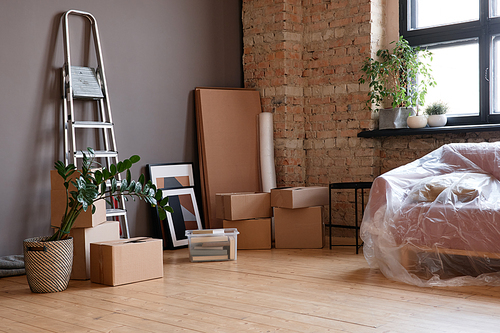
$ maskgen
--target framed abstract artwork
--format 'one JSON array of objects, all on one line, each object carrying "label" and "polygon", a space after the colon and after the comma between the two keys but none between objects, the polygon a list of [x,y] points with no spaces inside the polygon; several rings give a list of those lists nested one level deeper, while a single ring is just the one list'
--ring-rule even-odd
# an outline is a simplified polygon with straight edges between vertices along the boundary
[{"label": "framed abstract artwork", "polygon": [[173,208],[173,213],[167,214],[167,220],[159,221],[164,242],[167,248],[173,248],[184,247],[188,245],[188,240],[185,234],[185,230],[194,230],[203,229],[202,226],[196,199],[194,189],[190,186],[185,188],[163,190],[163,197],[169,197],[169,206]]},{"label": "framed abstract artwork", "polygon": [[153,184],[159,189],[172,189],[188,187],[194,187],[193,167],[192,163],[172,163],[170,164],[148,164],[148,168],[149,176]]}]

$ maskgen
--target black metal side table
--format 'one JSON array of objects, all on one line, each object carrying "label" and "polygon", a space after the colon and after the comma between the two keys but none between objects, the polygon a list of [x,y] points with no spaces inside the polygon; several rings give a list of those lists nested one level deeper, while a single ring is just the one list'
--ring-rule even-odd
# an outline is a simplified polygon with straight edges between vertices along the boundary
[{"label": "black metal side table", "polygon": [[[330,250],[333,246],[356,246],[356,254],[359,254],[359,249],[362,245],[359,244],[359,231],[360,227],[358,209],[358,190],[362,191],[361,192],[361,203],[362,207],[361,218],[362,219],[364,212],[365,207],[364,192],[365,189],[370,189],[372,185],[372,182],[346,182],[342,183],[333,183],[329,184],[329,223],[325,226],[329,226],[329,246]],[[355,197],[355,225],[346,225],[332,224],[332,189],[354,189]],[[332,228],[339,228],[354,229],[356,233],[356,245],[336,245],[332,244]]]}]

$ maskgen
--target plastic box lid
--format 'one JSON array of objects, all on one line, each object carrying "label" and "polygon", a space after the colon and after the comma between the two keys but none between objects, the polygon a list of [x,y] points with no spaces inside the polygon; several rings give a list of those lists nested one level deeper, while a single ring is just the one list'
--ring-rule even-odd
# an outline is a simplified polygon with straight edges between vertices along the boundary
[{"label": "plastic box lid", "polygon": [[224,229],[209,229],[191,230],[187,230],[186,229],[185,234],[188,238],[191,237],[195,237],[220,236],[222,235],[231,236],[239,234],[238,230],[235,228],[226,228]]}]

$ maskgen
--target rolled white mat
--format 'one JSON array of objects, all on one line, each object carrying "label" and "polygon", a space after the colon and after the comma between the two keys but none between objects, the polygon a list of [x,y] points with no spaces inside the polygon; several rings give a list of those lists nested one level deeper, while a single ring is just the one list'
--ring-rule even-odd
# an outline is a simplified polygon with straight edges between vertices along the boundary
[{"label": "rolled white mat", "polygon": [[270,112],[263,112],[259,114],[260,155],[261,176],[262,190],[264,192],[270,192],[271,189],[276,187],[276,177],[274,155],[273,114]]}]

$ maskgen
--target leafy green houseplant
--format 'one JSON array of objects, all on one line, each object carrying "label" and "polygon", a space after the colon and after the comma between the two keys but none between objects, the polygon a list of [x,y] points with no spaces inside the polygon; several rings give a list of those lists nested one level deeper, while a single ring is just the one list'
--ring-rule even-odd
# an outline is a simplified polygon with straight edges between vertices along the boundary
[{"label": "leafy green houseplant", "polygon": [[[145,182],[145,178],[142,173],[137,181],[131,179],[131,175],[130,168],[141,159],[136,155],[115,164],[111,164],[108,168],[104,168],[97,162],[92,148],[87,148],[87,153],[83,153],[82,166],[82,170],[77,170],[76,166],[72,164],[65,166],[63,162],[59,161],[55,163],[55,167],[59,175],[62,177],[66,191],[66,207],[64,215],[62,217],[60,226],[56,226],[55,232],[47,241],[53,241],[67,238],[70,231],[75,221],[82,212],[90,208],[94,214],[96,208],[94,204],[97,200],[105,199],[110,205],[112,199],[122,196],[127,200],[127,198],[138,198],[157,208],[161,219],[166,219],[167,212],[173,212],[172,208],[168,205],[168,197],[162,198],[162,191],[157,189],[151,181]],[[118,181],[118,175],[124,172],[127,174],[124,180]],[[78,177],[74,180],[71,180],[76,172]],[[70,184],[72,184],[76,190],[70,190]]]},{"label": "leafy green houseplant", "polygon": [[[401,108],[416,108],[418,114],[418,107],[424,104],[426,95],[429,87],[435,86],[435,81],[432,76],[431,69],[426,60],[432,60],[432,54],[427,50],[422,49],[419,47],[411,47],[408,42],[401,36],[397,42],[391,42],[394,46],[393,50],[385,49],[379,49],[376,54],[376,59],[369,57],[365,60],[361,69],[363,73],[358,82],[362,84],[368,82],[370,89],[368,93],[367,108],[371,110],[373,105],[380,110],[386,105],[391,105],[392,109]],[[407,116],[410,112],[407,110],[402,113]]]},{"label": "leafy green houseplant", "polygon": [[424,111],[425,114],[429,116],[434,115],[442,115],[447,113],[449,108],[449,106],[445,103],[441,101],[439,101],[433,103],[426,107]]},{"label": "leafy green houseplant", "polygon": [[[87,153],[83,152],[82,166],[81,170],[77,170],[76,166],[71,164],[66,167],[62,161],[55,162],[55,168],[64,181],[66,204],[60,225],[54,227],[55,231],[51,237],[36,237],[25,239],[23,243],[26,276],[32,292],[42,293],[63,291],[67,288],[73,266],[73,239],[69,234],[76,220],[81,213],[90,209],[93,215],[96,210],[95,201],[104,200],[111,204],[111,200],[121,197],[128,198],[137,198],[157,207],[161,218],[165,220],[167,213],[174,212],[168,204],[168,197],[162,198],[162,191],[155,188],[151,181],[145,182],[144,175],[140,176],[137,181],[131,179],[130,167],[141,159],[136,155],[105,168],[97,162],[92,148],[87,148]],[[126,178],[119,181],[119,175],[126,171]]]},{"label": "leafy green houseplant", "polygon": [[438,127],[446,125],[447,121],[447,117],[446,113],[447,113],[449,108],[447,104],[441,101],[437,101],[427,106],[424,112],[428,117],[427,121],[428,121],[429,126],[434,127]]}]

